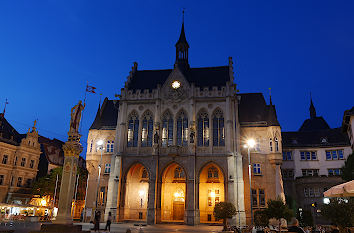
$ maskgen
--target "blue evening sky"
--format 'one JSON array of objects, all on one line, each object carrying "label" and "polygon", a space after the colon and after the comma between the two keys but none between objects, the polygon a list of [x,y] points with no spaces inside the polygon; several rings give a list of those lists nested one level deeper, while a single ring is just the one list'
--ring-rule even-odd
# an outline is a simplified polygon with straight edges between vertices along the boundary
[{"label": "blue evening sky", "polygon": [[[174,44],[178,39],[181,27],[182,8],[186,8],[185,25],[187,39],[190,45],[189,57],[191,66],[196,67],[227,65],[229,55],[234,59],[235,80],[241,93],[262,92],[269,101],[268,88],[272,87],[272,96],[283,131],[296,131],[305,119],[309,117],[309,96],[311,91],[318,115],[322,115],[328,122],[331,127],[340,127],[344,110],[351,108],[354,104],[354,1],[332,1],[290,0],[268,1],[260,0],[234,1],[164,0],[157,1],[147,0],[136,1],[100,0],[43,0],[39,1],[17,0],[1,0],[0,5],[0,108],[2,112],[5,100],[10,99],[5,116],[19,132],[23,133],[38,119],[38,128],[40,134],[51,138],[55,137],[65,141],[69,125],[70,108],[84,97],[86,81],[97,87],[97,91],[112,99],[122,88],[134,61],[138,61],[139,69],[164,69],[173,67],[175,52]],[[86,147],[87,133],[96,113],[100,95],[89,94],[83,121],[83,142]]]}]

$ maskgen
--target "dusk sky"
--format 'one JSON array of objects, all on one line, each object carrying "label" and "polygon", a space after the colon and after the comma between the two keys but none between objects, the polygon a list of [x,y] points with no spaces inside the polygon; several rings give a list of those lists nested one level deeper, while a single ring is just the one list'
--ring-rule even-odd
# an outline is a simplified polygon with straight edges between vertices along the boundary
[{"label": "dusk sky", "polygon": [[[354,1],[313,1],[309,0],[249,1],[216,1],[178,0],[142,1],[65,0],[22,1],[2,0],[0,4],[0,77],[1,82],[0,103],[0,110],[3,110],[5,99],[9,101],[5,117],[20,133],[25,133],[33,124],[33,120],[38,119],[38,130],[41,135],[66,141],[70,118],[70,110],[80,99],[84,99],[86,81],[93,85],[102,96],[114,99],[114,95],[120,93],[134,61],[138,62],[138,69],[168,69],[173,67],[175,56],[175,45],[180,33],[182,18],[182,8],[186,8],[185,19],[186,36],[190,46],[189,59],[191,67],[223,66],[228,64],[228,57],[232,55],[234,62],[235,80],[241,93],[262,92],[269,102],[268,88],[272,88],[272,98],[283,131],[297,131],[304,120],[309,117],[310,91],[318,114],[323,116],[331,127],[340,127],[344,110],[350,109],[354,104]],[[94,119],[99,101],[99,95],[89,94],[87,98],[87,107],[84,113],[82,132],[82,140],[85,150],[88,130]]]}]

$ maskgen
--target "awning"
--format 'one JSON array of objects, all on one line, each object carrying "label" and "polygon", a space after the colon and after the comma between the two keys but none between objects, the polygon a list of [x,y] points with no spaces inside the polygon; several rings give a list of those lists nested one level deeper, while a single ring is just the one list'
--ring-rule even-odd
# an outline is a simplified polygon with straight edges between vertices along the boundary
[{"label": "awning", "polygon": [[341,184],[337,185],[331,188],[324,192],[324,196],[327,197],[354,197],[354,180]]}]

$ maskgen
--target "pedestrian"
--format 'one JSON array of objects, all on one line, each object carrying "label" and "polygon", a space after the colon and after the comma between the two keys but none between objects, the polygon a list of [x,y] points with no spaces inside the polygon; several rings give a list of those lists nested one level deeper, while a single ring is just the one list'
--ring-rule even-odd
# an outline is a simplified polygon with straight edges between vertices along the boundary
[{"label": "pedestrian", "polygon": [[96,211],[95,213],[94,222],[94,229],[95,233],[96,231],[101,232],[99,231],[100,229],[100,223],[101,213],[100,211]]},{"label": "pedestrian", "polygon": [[112,221],[112,217],[111,212],[109,212],[106,224],[105,230],[109,229],[108,230],[110,233],[110,226]]},{"label": "pedestrian", "polygon": [[305,232],[300,226],[299,228],[299,222],[296,218],[292,218],[290,222],[289,223],[288,232],[302,233],[306,233]]}]

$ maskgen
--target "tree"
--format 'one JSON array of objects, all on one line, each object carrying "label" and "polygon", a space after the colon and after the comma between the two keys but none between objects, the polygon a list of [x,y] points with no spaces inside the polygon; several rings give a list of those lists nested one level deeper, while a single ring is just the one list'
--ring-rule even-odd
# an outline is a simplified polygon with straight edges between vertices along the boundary
[{"label": "tree", "polygon": [[255,210],[254,217],[254,222],[256,226],[259,226],[264,227],[268,226],[269,220],[267,213],[265,210],[257,210],[256,212]]},{"label": "tree", "polygon": [[223,220],[223,231],[227,231],[227,219],[230,218],[231,218],[236,215],[236,209],[234,205],[232,203],[228,202],[221,202],[217,204],[216,204],[214,208],[214,215],[216,220]]},{"label": "tree", "polygon": [[311,211],[307,210],[303,210],[300,212],[299,210],[297,213],[297,218],[299,221],[299,222],[302,227],[309,226],[313,226],[314,223],[313,218]]},{"label": "tree", "polygon": [[331,199],[330,203],[321,207],[321,215],[337,225],[342,228],[347,227],[354,226],[354,198],[347,199],[339,198],[334,198],[336,199]]},{"label": "tree", "polygon": [[[62,167],[58,167],[53,169],[52,169],[49,174],[45,176],[40,178],[36,181],[34,183],[32,187],[32,194],[36,195],[45,196],[50,195],[48,196],[54,197],[55,188],[57,176],[58,175],[57,197],[58,197],[60,189],[61,180],[62,174]],[[77,199],[79,200],[83,200],[85,196],[85,192],[87,176],[88,174],[87,170],[86,170],[79,168],[77,172],[80,176],[78,184]]]},{"label": "tree", "polygon": [[354,153],[353,153],[351,154],[350,154],[345,162],[344,166],[341,169],[342,173],[341,175],[343,180],[348,181],[354,180]]},{"label": "tree", "polygon": [[269,222],[269,219],[274,218],[279,221],[279,229],[280,231],[280,226],[281,224],[280,219],[283,218],[289,221],[294,215],[293,211],[288,208],[288,207],[283,201],[280,197],[278,197],[274,200],[269,199],[267,202],[267,208],[264,210]]}]

